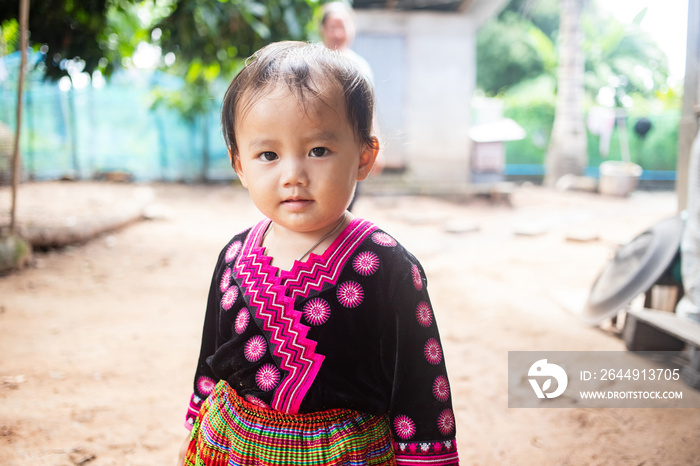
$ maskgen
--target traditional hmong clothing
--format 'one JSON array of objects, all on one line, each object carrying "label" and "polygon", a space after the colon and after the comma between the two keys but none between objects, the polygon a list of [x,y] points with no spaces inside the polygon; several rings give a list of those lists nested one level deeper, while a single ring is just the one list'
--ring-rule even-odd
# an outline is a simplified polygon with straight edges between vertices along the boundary
[{"label": "traditional hmong clothing", "polygon": [[209,295],[201,349],[187,421],[188,427],[194,427],[186,464],[215,465],[433,464],[438,465],[458,464],[455,436],[455,422],[439,334],[426,288],[426,279],[419,262],[390,236],[368,221],[355,218],[322,255],[312,254],[306,262],[295,262],[290,272],[275,268],[261,246],[263,235],[271,222],[267,219],[234,237],[219,255]]}]

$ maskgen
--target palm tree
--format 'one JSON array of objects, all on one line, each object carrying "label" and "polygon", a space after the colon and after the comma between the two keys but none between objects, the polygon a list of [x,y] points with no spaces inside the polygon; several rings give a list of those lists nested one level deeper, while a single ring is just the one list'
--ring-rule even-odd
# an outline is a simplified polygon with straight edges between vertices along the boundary
[{"label": "palm tree", "polygon": [[581,14],[585,0],[560,0],[559,61],[557,72],[557,93],[554,122],[550,141],[546,156],[546,168],[545,185],[552,186],[563,176],[567,174],[582,175],[587,163],[587,138],[584,117],[584,98],[585,94],[584,83],[585,63],[583,47],[583,32],[581,22]]}]

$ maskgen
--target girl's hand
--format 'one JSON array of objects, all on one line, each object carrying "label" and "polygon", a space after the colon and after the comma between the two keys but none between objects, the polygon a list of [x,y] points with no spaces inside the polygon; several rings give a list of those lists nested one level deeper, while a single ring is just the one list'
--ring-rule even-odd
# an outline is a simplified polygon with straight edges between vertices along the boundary
[{"label": "girl's hand", "polygon": [[177,461],[176,466],[184,466],[185,458],[186,454],[190,441],[190,433],[188,432],[186,437],[180,448],[180,449],[178,453],[178,459]]}]

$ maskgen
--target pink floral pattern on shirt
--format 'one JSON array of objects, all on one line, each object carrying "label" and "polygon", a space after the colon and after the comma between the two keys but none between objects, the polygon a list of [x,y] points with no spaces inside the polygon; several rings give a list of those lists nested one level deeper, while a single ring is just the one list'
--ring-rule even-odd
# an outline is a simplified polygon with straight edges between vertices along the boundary
[{"label": "pink floral pattern on shirt", "polygon": [[353,262],[353,269],[358,273],[364,276],[368,276],[376,272],[379,267],[379,260],[378,256],[374,253],[370,251],[364,251],[356,256]]},{"label": "pink floral pattern on shirt", "polygon": [[310,324],[316,326],[324,324],[330,316],[331,309],[329,303],[320,298],[314,298],[305,304],[303,310],[306,321]]},{"label": "pink floral pattern on shirt", "polygon": [[260,335],[256,335],[247,341],[244,347],[244,355],[247,360],[251,362],[257,361],[263,357],[267,348],[267,343],[265,339]]},{"label": "pink floral pattern on shirt", "polygon": [[438,341],[434,338],[430,338],[426,343],[424,349],[424,353],[427,361],[431,364],[435,365],[439,364],[442,360],[442,350]]},{"label": "pink floral pattern on shirt", "polygon": [[250,315],[247,309],[248,308],[244,308],[239,311],[235,320],[234,327],[236,333],[241,334],[245,331],[248,325],[250,319]]},{"label": "pink floral pattern on shirt", "polygon": [[224,293],[221,301],[221,305],[224,310],[229,310],[237,300],[239,294],[237,286],[232,286]]},{"label": "pink floral pattern on shirt", "polygon": [[337,291],[337,298],[342,305],[347,308],[354,308],[358,306],[362,303],[364,295],[363,289],[359,283],[352,281],[348,281],[339,285]]},{"label": "pink floral pattern on shirt", "polygon": [[450,391],[448,379],[444,376],[441,375],[436,378],[432,387],[434,397],[440,402],[444,402],[448,400],[450,395]]},{"label": "pink floral pattern on shirt", "polygon": [[429,304],[425,301],[418,302],[416,313],[419,324],[424,327],[429,327],[433,320],[433,315],[432,310]]},{"label": "pink floral pattern on shirt", "polygon": [[403,415],[395,416],[394,423],[394,428],[397,436],[402,439],[407,440],[411,438],[416,433],[416,429],[415,424],[413,420],[407,416]]},{"label": "pink floral pattern on shirt", "polygon": [[264,391],[269,391],[276,387],[279,382],[280,378],[280,374],[278,369],[274,365],[270,364],[266,364],[259,368],[256,374],[256,382],[259,388]]},{"label": "pink floral pattern on shirt", "polygon": [[454,429],[455,425],[455,421],[453,412],[449,409],[444,409],[441,413],[438,418],[438,428],[443,435],[449,435]]}]

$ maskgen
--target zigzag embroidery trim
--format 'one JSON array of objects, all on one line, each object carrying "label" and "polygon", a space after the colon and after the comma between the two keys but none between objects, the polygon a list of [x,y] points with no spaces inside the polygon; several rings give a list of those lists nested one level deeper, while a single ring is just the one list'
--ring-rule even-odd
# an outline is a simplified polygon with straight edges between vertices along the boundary
[{"label": "zigzag embroidery trim", "polygon": [[[357,246],[376,228],[369,222],[355,219],[328,250],[332,253],[326,258],[313,254],[307,263],[296,263],[290,272],[282,272],[280,277],[276,277],[276,268],[270,265],[271,258],[263,254],[264,250],[259,246],[263,234],[269,224],[269,220],[262,221],[252,229],[235,264],[235,272],[248,299],[249,305],[255,316],[263,321],[263,330],[270,333],[270,347],[273,354],[281,360],[280,368],[287,373],[276,389],[271,405],[273,409],[288,413],[297,413],[301,403],[318,373],[324,359],[323,355],[315,353],[316,342],[307,338],[308,327],[301,323],[302,313],[294,309],[294,299],[316,289],[320,289],[324,283],[334,283],[344,264]],[[282,280],[293,276],[300,277],[287,285],[291,296],[285,296],[285,287],[280,285]]]},{"label": "zigzag embroidery trim", "polygon": [[346,262],[359,246],[377,227],[370,222],[356,218],[352,220],[349,226],[341,234],[328,249],[330,256],[313,254],[307,263],[296,263],[292,270],[282,272],[281,279],[288,279],[286,286],[290,291],[292,299],[309,295],[311,291],[321,290],[325,283],[332,284],[337,282],[338,277]]}]

